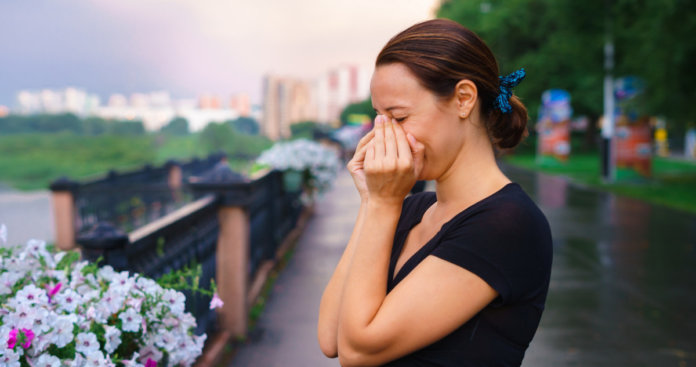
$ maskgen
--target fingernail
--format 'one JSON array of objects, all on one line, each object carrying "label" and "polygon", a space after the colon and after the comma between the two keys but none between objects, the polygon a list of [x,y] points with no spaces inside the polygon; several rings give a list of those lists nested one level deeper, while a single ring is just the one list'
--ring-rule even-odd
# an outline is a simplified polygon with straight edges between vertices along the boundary
[{"label": "fingernail", "polygon": [[409,133],[407,133],[407,138],[409,141],[410,142],[414,145],[416,144],[416,140],[414,136]]},{"label": "fingernail", "polygon": [[378,115],[375,120],[375,125],[381,125],[383,122],[383,117],[380,115]]}]

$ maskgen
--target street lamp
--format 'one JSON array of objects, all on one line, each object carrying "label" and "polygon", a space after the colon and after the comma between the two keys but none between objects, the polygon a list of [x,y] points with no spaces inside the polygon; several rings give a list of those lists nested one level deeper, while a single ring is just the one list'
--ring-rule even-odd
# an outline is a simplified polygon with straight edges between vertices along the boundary
[{"label": "street lamp", "polygon": [[612,142],[613,140],[615,121],[615,110],[614,87],[613,73],[614,63],[614,46],[612,38],[610,10],[610,1],[606,1],[606,38],[604,48],[604,54],[605,58],[604,63],[605,74],[604,83],[604,117],[602,127],[602,144],[601,149],[602,177],[605,182],[613,182],[615,175],[615,166],[613,146]]}]

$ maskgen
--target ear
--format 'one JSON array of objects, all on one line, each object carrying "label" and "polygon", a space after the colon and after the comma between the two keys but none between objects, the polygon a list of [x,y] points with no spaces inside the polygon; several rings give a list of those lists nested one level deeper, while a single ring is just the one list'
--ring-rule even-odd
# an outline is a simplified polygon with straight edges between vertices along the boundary
[{"label": "ear", "polygon": [[461,118],[468,118],[472,113],[475,107],[478,97],[477,92],[477,88],[475,83],[468,79],[464,79],[459,81],[455,87],[455,99],[456,99],[459,116]]}]

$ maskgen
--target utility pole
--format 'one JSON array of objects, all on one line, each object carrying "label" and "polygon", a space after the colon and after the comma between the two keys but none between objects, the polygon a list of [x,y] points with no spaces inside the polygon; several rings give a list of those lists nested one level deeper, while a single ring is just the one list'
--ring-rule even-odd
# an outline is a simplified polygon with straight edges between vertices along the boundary
[{"label": "utility pole", "polygon": [[614,58],[614,46],[612,37],[611,26],[610,6],[611,0],[605,1],[606,21],[606,38],[604,48],[604,54],[605,58],[604,63],[605,74],[604,83],[604,117],[602,127],[602,137],[601,156],[602,177],[605,182],[613,182],[615,177],[615,166],[613,141],[615,122],[615,113],[614,82],[613,78]]}]

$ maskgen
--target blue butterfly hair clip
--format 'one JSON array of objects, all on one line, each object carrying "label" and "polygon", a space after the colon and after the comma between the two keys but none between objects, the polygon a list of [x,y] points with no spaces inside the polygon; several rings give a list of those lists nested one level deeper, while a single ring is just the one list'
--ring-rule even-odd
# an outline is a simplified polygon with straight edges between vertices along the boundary
[{"label": "blue butterfly hair clip", "polygon": [[516,86],[525,78],[526,74],[524,67],[520,69],[515,71],[506,76],[499,76],[500,84],[499,89],[499,93],[495,101],[494,106],[502,112],[506,114],[512,112],[512,107],[509,102],[509,99],[512,97],[513,91],[512,89]]}]

